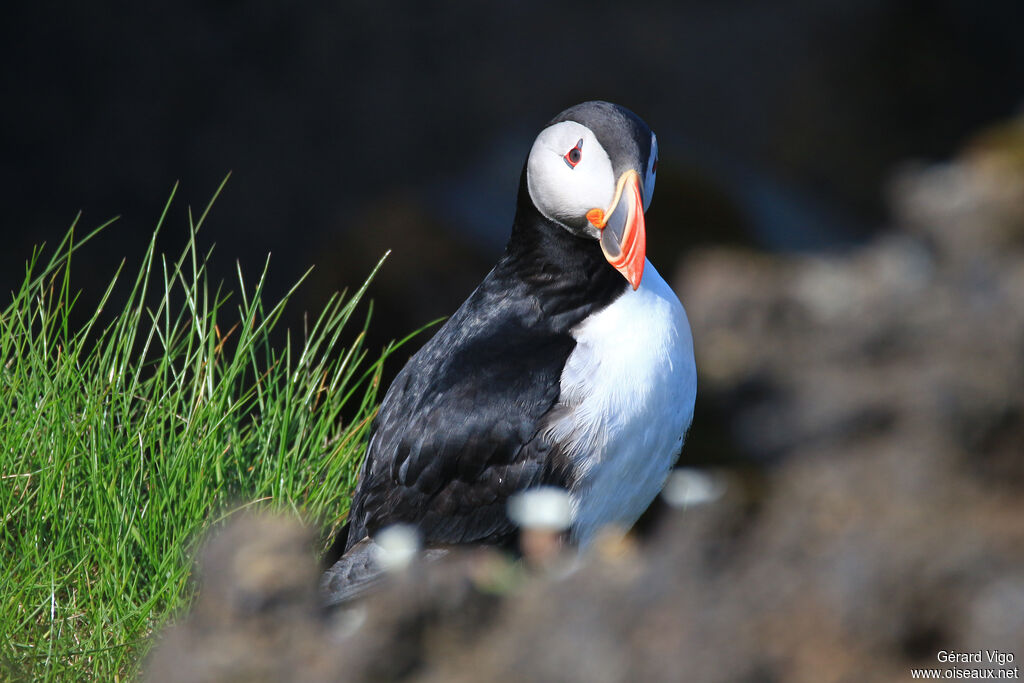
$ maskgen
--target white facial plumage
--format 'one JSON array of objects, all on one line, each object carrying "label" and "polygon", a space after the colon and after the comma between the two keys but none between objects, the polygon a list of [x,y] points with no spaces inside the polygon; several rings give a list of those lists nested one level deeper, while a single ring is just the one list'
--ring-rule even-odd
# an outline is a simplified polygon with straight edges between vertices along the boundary
[{"label": "white facial plumage", "polygon": [[[544,216],[565,226],[569,223],[578,225],[590,209],[608,207],[615,195],[616,183],[610,158],[590,129],[574,121],[564,121],[548,127],[538,136],[530,152],[527,167],[527,185],[533,203]],[[566,156],[579,144],[580,154],[578,163],[572,165]],[[585,228],[596,238],[598,230],[589,224]]]}]

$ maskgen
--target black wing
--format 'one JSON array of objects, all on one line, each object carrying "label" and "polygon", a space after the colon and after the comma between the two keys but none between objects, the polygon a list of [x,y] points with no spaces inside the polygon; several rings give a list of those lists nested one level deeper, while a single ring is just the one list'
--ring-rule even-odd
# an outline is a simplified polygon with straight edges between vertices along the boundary
[{"label": "black wing", "polygon": [[505,512],[507,498],[517,491],[539,484],[564,485],[568,472],[557,447],[543,436],[544,417],[558,401],[561,371],[575,343],[568,331],[553,329],[534,300],[503,290],[487,280],[399,373],[381,405],[351,508],[346,550],[383,526],[399,522],[417,525],[426,544],[507,543],[515,531]]}]

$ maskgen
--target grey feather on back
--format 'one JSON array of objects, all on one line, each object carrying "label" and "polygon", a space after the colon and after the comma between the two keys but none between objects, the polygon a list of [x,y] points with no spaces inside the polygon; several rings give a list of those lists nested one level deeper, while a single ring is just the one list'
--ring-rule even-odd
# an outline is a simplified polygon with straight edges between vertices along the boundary
[{"label": "grey feather on back", "polygon": [[347,602],[363,594],[382,579],[384,574],[374,558],[374,545],[371,539],[365,538],[352,547],[348,552],[326,571],[321,579],[320,587],[325,605],[332,606]]},{"label": "grey feather on back", "polygon": [[[371,539],[367,537],[354,545],[350,550],[325,572],[321,579],[320,588],[323,605],[327,607],[342,605],[363,597],[387,578],[389,574],[378,562],[376,558],[377,547]],[[432,562],[447,556],[450,549],[434,547],[425,549],[419,553],[416,561],[425,562]]]}]

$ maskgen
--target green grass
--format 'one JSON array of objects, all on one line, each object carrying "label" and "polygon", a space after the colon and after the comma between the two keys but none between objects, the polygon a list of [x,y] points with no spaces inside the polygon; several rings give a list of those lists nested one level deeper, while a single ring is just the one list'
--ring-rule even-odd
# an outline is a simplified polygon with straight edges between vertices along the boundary
[{"label": "green grass", "polygon": [[346,326],[366,288],[331,298],[309,328],[293,334],[272,336],[287,301],[264,302],[265,268],[253,287],[241,275],[231,287],[212,286],[205,267],[210,254],[198,251],[196,234],[210,207],[195,221],[190,213],[184,253],[169,259],[154,250],[167,207],[137,270],[122,265],[93,310],[71,313],[81,302],[71,286],[71,265],[77,249],[98,235],[100,228],[75,243],[73,228],[48,258],[38,249],[28,261],[23,281],[0,318],[0,679],[121,681],[136,672],[154,631],[191,598],[191,554],[203,532],[240,509],[255,506],[292,511],[329,529],[343,518],[367,431],[376,407],[381,357],[370,357],[362,345],[368,315],[355,330]]}]

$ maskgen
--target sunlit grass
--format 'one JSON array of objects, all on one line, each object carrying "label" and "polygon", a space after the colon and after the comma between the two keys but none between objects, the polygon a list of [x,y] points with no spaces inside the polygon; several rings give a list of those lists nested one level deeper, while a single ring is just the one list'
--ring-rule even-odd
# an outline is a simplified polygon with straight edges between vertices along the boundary
[{"label": "sunlit grass", "polygon": [[213,286],[205,270],[209,253],[200,253],[195,235],[210,209],[180,229],[187,244],[180,256],[168,259],[154,249],[159,223],[139,266],[119,268],[89,314],[71,315],[80,296],[71,287],[72,260],[82,243],[103,238],[100,228],[75,243],[74,228],[48,258],[41,249],[30,255],[23,280],[0,317],[0,679],[116,680],[132,674],[148,645],[148,636],[190,597],[190,554],[201,532],[241,508],[254,505],[290,510],[328,526],[338,523],[346,509],[364,439],[376,407],[381,357],[369,358],[363,342],[368,316],[354,329],[346,326],[366,288],[330,299],[309,329],[272,337],[288,298],[268,303],[264,294],[266,268],[252,286],[240,272],[231,286]]}]

